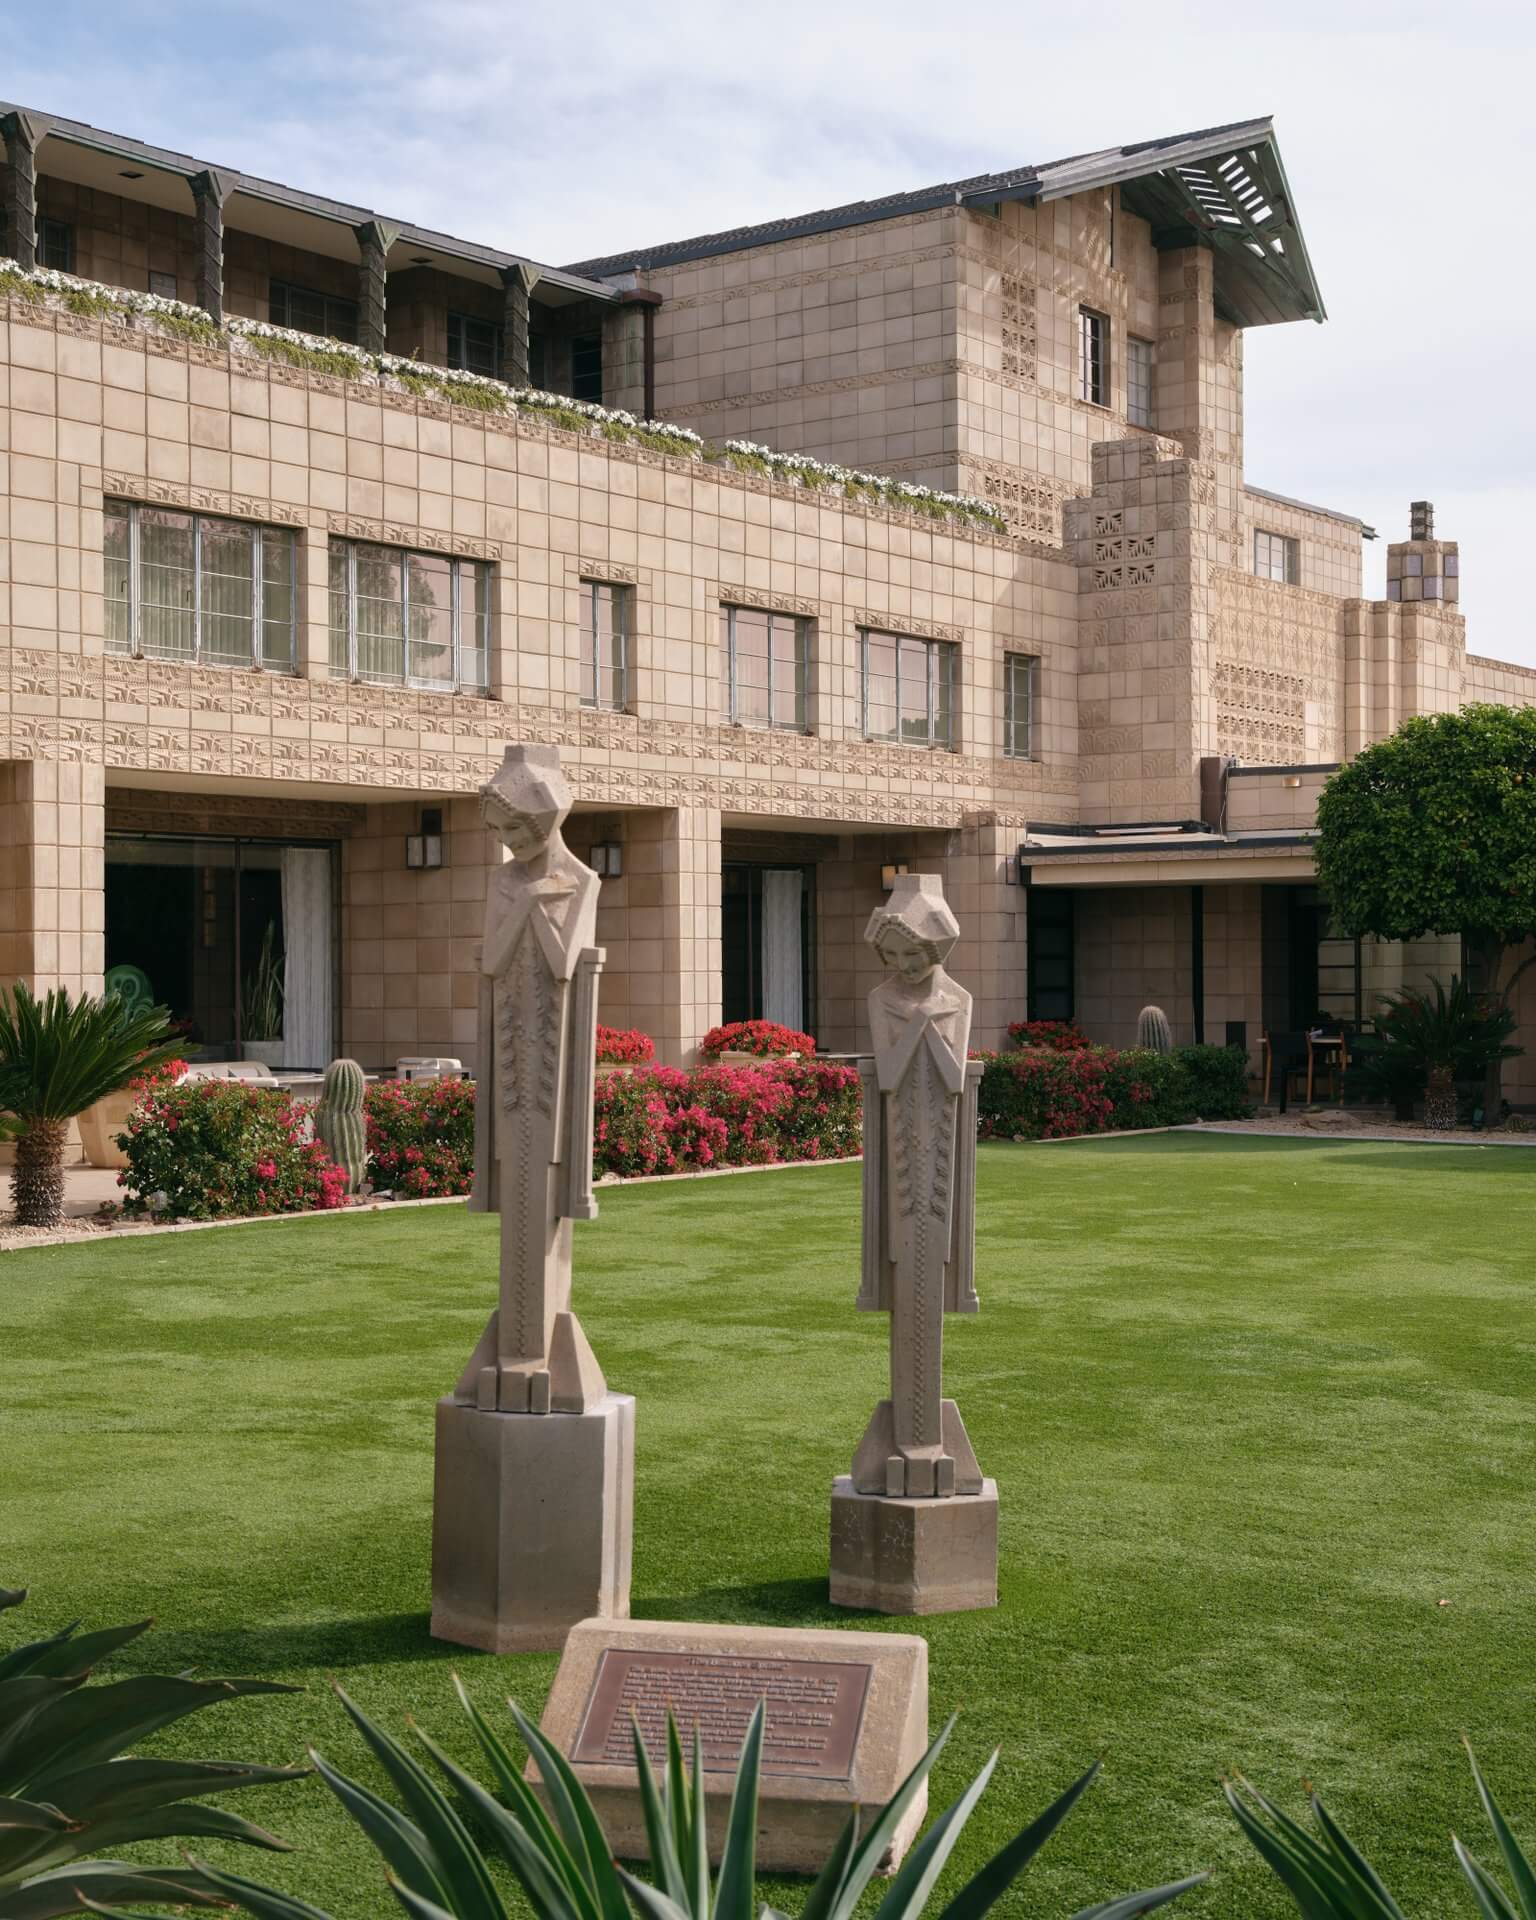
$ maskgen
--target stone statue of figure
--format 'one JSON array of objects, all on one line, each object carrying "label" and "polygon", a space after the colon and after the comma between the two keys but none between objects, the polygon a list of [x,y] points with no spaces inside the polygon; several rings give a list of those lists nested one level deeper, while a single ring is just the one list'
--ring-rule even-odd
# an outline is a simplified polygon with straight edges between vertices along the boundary
[{"label": "stone statue of figure", "polygon": [[977,1088],[982,1068],[966,1059],[973,1001],[943,970],[960,933],[936,875],[899,877],[887,904],[875,911],[864,934],[885,967],[885,979],[867,997],[874,1059],[864,1064],[863,1266],[858,1308],[890,1315],[891,1398],[878,1404],[852,1463],[854,1491],[892,1497],[980,1494],[982,1477],[955,1403],[942,1397],[943,1316],[947,1312],[974,1312],[974,1200]]},{"label": "stone statue of figure", "polygon": [[488,1411],[539,1413],[588,1413],[607,1392],[603,1375],[571,1307],[571,1221],[596,1217],[591,1168],[597,983],[604,955],[594,945],[599,877],[567,849],[560,830],[572,804],[554,746],[508,746],[502,767],[482,789],[481,817],[513,857],[492,875],[480,964],[474,1183],[469,1207],[501,1216],[499,1303],[454,1392],[455,1401]]}]

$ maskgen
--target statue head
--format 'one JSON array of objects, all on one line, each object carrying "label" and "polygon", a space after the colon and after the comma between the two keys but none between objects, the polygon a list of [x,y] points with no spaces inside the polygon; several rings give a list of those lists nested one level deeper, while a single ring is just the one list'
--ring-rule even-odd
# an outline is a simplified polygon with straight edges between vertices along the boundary
[{"label": "statue head", "polygon": [[561,773],[558,747],[541,744],[519,744],[507,746],[502,765],[481,790],[481,816],[484,824],[496,833],[513,857],[527,859],[540,853],[557,834],[572,805],[570,790]]},{"label": "statue head", "polygon": [[906,875],[898,877],[886,904],[873,912],[864,937],[875,950],[887,970],[915,986],[928,979],[948,958],[959,938],[959,926],[943,897],[942,879],[936,875]]}]

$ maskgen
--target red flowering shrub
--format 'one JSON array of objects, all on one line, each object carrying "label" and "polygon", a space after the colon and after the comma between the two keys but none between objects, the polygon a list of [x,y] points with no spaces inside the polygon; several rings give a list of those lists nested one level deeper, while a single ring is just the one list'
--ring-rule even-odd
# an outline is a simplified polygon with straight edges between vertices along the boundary
[{"label": "red flowering shrub", "polygon": [[376,1190],[388,1190],[400,1197],[423,1198],[469,1194],[473,1179],[475,1089],[473,1083],[452,1078],[419,1082],[381,1080],[368,1084],[363,1097],[369,1179]]},{"label": "red flowering shrub", "polygon": [[779,1061],[750,1066],[708,1064],[690,1072],[668,1067],[646,1068],[631,1075],[606,1077],[597,1087],[594,1122],[594,1171],[629,1176],[694,1170],[711,1166],[762,1164],[853,1155],[860,1150],[861,1090],[856,1069],[834,1063]]},{"label": "red flowering shrub", "polygon": [[715,1059],[726,1050],[744,1052],[763,1057],[772,1057],[794,1052],[806,1055],[815,1054],[816,1042],[810,1035],[766,1019],[727,1023],[710,1029],[701,1042],[701,1054],[707,1059]]},{"label": "red flowering shrub", "polygon": [[1013,1049],[1036,1047],[1067,1052],[1087,1049],[1090,1044],[1088,1037],[1071,1021],[1036,1020],[1011,1023],[1006,1030]]},{"label": "red flowering shrub", "polygon": [[776,1119],[782,1158],[788,1160],[811,1160],[858,1155],[862,1149],[862,1089],[857,1069],[847,1064],[813,1059],[783,1062],[773,1070],[791,1096]]},{"label": "red flowering shrub", "polygon": [[1246,1054],[1242,1049],[1201,1045],[1176,1049],[1170,1054],[1092,1047],[1062,1051],[1043,1046],[981,1056],[985,1063],[979,1098],[980,1138],[1049,1139],[1081,1134],[1183,1124],[1198,1119],[1237,1118],[1248,1112]]},{"label": "red flowering shrub", "polygon": [[598,1024],[596,1032],[596,1061],[605,1064],[637,1064],[653,1061],[655,1054],[654,1043],[650,1036],[638,1030],[621,1030]]},{"label": "red flowering shrub", "polygon": [[198,1219],[339,1208],[347,1205],[347,1174],[331,1162],[322,1143],[306,1138],[307,1108],[284,1090],[238,1081],[185,1081],[178,1084],[146,1075],[147,1084],[117,1142],[129,1163],[117,1178],[125,1190],[124,1213],[168,1219]]},{"label": "red flowering shrub", "polygon": [[138,1095],[163,1084],[173,1084],[185,1076],[189,1069],[186,1060],[173,1059],[132,1078],[128,1083],[129,1089]]}]

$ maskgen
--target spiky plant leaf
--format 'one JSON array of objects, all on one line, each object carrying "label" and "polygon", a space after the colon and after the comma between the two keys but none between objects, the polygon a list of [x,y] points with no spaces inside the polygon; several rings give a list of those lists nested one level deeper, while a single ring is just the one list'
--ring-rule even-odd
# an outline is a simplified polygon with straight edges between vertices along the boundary
[{"label": "spiky plant leaf", "polygon": [[766,1716],[766,1702],[758,1701],[744,1737],[733,1789],[714,1900],[714,1920],[753,1920],[760,1771]]},{"label": "spiky plant leaf", "polygon": [[1116,1899],[1080,1910],[1072,1920],[1132,1920],[1174,1900],[1207,1880],[1210,1876],[1204,1872],[1152,1889],[1124,1895]]},{"label": "spiky plant leaf", "polygon": [[1100,1762],[1095,1762],[1044,1811],[980,1869],[945,1908],[940,1920],[979,1920],[1032,1860],[1100,1772]]},{"label": "spiky plant leaf", "polygon": [[1465,1744],[1478,1796],[1513,1884],[1521,1920],[1536,1920],[1536,1873],[1512,1832],[1498,1804],[1485,1782],[1469,1742]]}]

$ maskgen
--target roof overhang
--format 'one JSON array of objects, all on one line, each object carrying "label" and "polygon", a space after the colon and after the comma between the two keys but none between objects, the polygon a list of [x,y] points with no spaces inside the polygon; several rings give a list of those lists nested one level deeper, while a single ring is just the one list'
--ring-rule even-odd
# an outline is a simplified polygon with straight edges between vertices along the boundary
[{"label": "roof overhang", "polygon": [[1206,134],[1107,150],[1044,166],[1015,184],[989,183],[964,196],[963,204],[979,207],[1013,199],[1039,204],[1118,184],[1126,209],[1147,220],[1159,250],[1205,244],[1215,253],[1215,297],[1218,314],[1242,327],[1306,319],[1327,318],[1292,202],[1271,119],[1265,117]]}]

